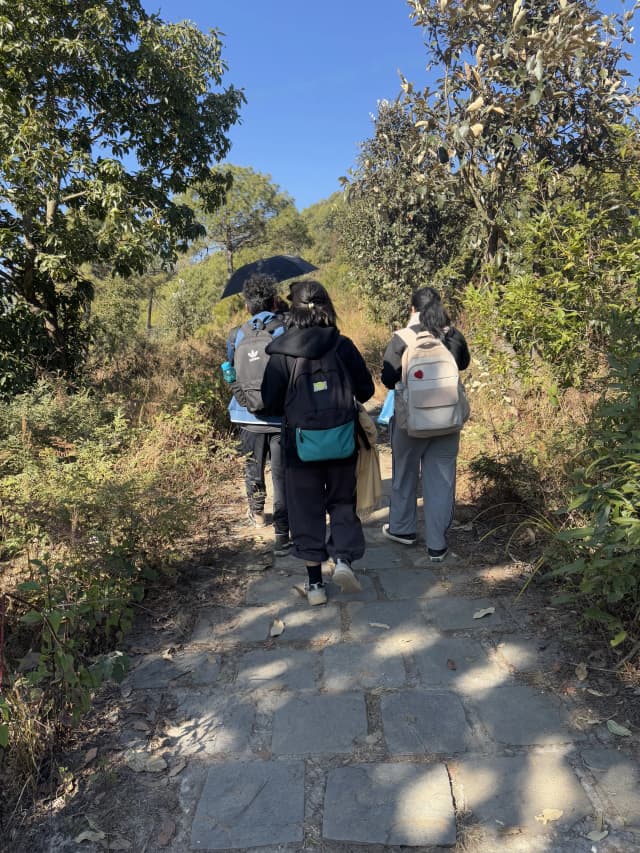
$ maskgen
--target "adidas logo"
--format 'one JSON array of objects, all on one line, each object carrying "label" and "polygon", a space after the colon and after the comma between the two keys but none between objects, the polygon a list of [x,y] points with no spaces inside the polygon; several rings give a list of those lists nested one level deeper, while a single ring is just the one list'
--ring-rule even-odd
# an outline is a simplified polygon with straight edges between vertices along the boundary
[{"label": "adidas logo", "polygon": [[259,360],[260,356],[258,351],[256,350],[252,350],[248,352],[248,358],[250,362],[253,361]]}]

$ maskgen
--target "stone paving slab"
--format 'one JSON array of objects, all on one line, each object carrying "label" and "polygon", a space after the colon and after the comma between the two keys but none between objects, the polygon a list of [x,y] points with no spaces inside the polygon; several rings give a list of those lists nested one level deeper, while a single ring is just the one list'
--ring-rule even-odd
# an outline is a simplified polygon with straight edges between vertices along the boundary
[{"label": "stone paving slab", "polygon": [[176,692],[177,708],[173,717],[173,722],[165,730],[166,735],[172,739],[170,751],[175,756],[246,755],[251,752],[251,738],[256,716],[254,704],[240,697],[231,696],[227,693],[211,693],[203,691],[182,690]]},{"label": "stone paving slab", "polygon": [[268,638],[270,628],[273,618],[273,607],[246,607],[244,608],[212,608],[203,612],[194,629],[191,641],[196,644],[225,645],[234,645],[264,641]]},{"label": "stone paving slab", "polygon": [[508,665],[521,672],[534,671],[550,665],[558,659],[558,654],[554,654],[553,650],[549,649],[547,645],[539,640],[521,637],[514,637],[499,641],[496,647],[496,651],[505,661]]},{"label": "stone paving slab", "polygon": [[329,772],[325,800],[323,828],[323,838],[355,844],[403,845],[416,846],[435,845],[445,847],[453,846],[456,841],[455,815],[447,771],[443,764],[365,764],[334,769]]},{"label": "stone paving slab", "polygon": [[[298,573],[274,573],[265,575],[252,579],[249,583],[245,600],[248,605],[274,605],[280,608],[288,608],[301,604],[306,607],[306,603],[299,591],[305,583],[305,575]],[[331,574],[329,570],[324,576],[328,597],[331,602],[361,600],[376,600],[377,593],[371,578],[359,573],[358,577],[363,588],[360,592],[349,594],[342,593],[339,587],[331,582]]]},{"label": "stone paving slab", "polygon": [[352,753],[358,740],[363,743],[367,733],[367,719],[364,698],[361,693],[344,693],[338,694],[294,695],[282,702],[279,708],[274,712],[272,746],[272,754],[290,756],[312,754]]},{"label": "stone paving slab", "polygon": [[422,612],[418,606],[412,602],[400,601],[387,602],[379,601],[370,603],[355,603],[347,605],[347,611],[350,622],[349,639],[366,643],[378,643],[379,652],[391,655],[406,654],[418,648],[422,648],[430,644],[434,631],[428,628]]},{"label": "stone paving slab", "polygon": [[427,648],[415,651],[413,655],[422,685],[426,687],[435,687],[446,686],[462,692],[471,694],[488,690],[502,685],[511,680],[508,671],[499,667],[494,661],[490,660],[477,639],[451,637],[442,635],[440,639]]},{"label": "stone paving slab", "polygon": [[406,558],[392,547],[382,545],[381,547],[370,547],[368,546],[362,559],[353,562],[353,566],[354,570],[366,573],[371,572],[382,572],[387,570],[401,567],[408,564]]},{"label": "stone paving slab", "polygon": [[[491,631],[501,626],[503,622],[499,604],[496,600],[484,599],[473,599],[460,597],[448,596],[444,598],[435,598],[419,602],[427,620],[434,623],[440,630],[480,630]],[[474,613],[484,610],[494,606],[495,612],[482,618],[474,619]]]},{"label": "stone paving slab", "polygon": [[190,846],[192,850],[214,850],[301,842],[303,837],[304,801],[304,766],[302,762],[248,762],[215,764],[209,769],[201,796],[198,802],[192,826]]},{"label": "stone paving slab", "polygon": [[409,755],[454,754],[465,752],[473,742],[473,735],[468,723],[462,703],[455,694],[448,692],[436,693],[416,689],[391,694],[381,697],[381,708],[384,734],[391,755]]},{"label": "stone paving slab", "polygon": [[[532,834],[554,834],[557,829],[566,829],[593,813],[593,808],[569,763],[562,753],[533,753],[506,757],[495,756],[461,759],[449,764],[454,796],[459,811],[470,810],[488,833],[498,835],[505,831],[516,829],[525,830]],[[542,820],[536,820],[536,815],[543,815],[544,809],[556,809],[562,813],[558,818],[545,824]]]},{"label": "stone paving slab", "polygon": [[590,770],[595,780],[597,790],[601,797],[614,811],[620,821],[626,826],[640,828],[640,766],[628,756],[614,749],[596,748],[581,750],[582,763]]},{"label": "stone paving slab", "polygon": [[341,615],[336,602],[329,601],[325,606],[310,607],[306,600],[298,597],[293,603],[285,607],[276,608],[273,615],[284,624],[284,632],[277,637],[276,642],[282,644],[293,642],[303,642],[319,644],[323,644],[339,642],[342,638]]},{"label": "stone paving slab", "polygon": [[247,652],[239,660],[236,681],[237,687],[264,690],[303,690],[315,688],[320,672],[320,662],[317,652],[306,650],[300,650],[283,647],[277,647],[270,649],[259,649]]},{"label": "stone paving slab", "polygon": [[448,587],[439,580],[433,572],[428,569],[419,570],[404,567],[399,569],[391,569],[385,572],[380,579],[381,587],[388,598],[392,600],[430,598],[448,595]]},{"label": "stone paving slab", "polygon": [[167,687],[170,682],[177,679],[194,684],[213,684],[219,676],[220,668],[220,662],[217,656],[196,650],[187,650],[169,658],[149,654],[141,661],[124,681],[122,686],[129,686],[133,689],[162,689]]},{"label": "stone paving slab", "polygon": [[402,658],[398,656],[389,656],[382,653],[376,644],[364,646],[347,642],[327,647],[322,653],[324,669],[323,683],[327,691],[346,691],[356,689],[366,690],[387,688],[398,688],[406,685],[406,673]]},{"label": "stone paving slab", "polygon": [[567,710],[552,696],[525,685],[510,685],[488,690],[484,696],[473,696],[473,702],[481,721],[491,738],[495,741],[503,744],[524,746],[529,745],[558,744],[582,740],[585,736],[582,732],[570,725]]}]

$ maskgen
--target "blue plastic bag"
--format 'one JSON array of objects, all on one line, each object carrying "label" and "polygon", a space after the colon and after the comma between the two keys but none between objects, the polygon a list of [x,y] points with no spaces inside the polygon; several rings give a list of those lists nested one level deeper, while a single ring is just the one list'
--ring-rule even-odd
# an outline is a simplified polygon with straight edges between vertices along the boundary
[{"label": "blue plastic bag", "polygon": [[395,398],[395,390],[389,390],[385,399],[379,415],[376,422],[381,425],[388,425],[394,414]]}]

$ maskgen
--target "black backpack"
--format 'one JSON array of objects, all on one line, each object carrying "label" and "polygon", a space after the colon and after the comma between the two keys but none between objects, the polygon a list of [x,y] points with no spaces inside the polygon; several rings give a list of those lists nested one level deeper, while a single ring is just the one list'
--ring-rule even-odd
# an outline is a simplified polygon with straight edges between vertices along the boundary
[{"label": "black backpack", "polygon": [[285,399],[284,410],[286,424],[295,431],[296,450],[301,461],[337,460],[350,457],[355,452],[356,411],[354,395],[348,373],[334,346],[321,359],[296,358],[290,377]]},{"label": "black backpack", "polygon": [[235,338],[233,362],[236,373],[236,381],[241,388],[244,399],[239,399],[240,404],[246,407],[249,412],[254,413],[264,408],[261,392],[262,382],[269,356],[265,351],[266,347],[271,343],[273,337],[282,333],[284,329],[281,317],[274,315],[265,322],[257,318],[252,318],[239,328]]}]

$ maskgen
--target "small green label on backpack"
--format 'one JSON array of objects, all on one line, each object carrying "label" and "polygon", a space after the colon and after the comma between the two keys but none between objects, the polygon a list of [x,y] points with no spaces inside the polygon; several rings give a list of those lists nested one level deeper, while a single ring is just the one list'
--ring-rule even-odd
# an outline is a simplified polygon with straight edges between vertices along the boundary
[{"label": "small green label on backpack", "polygon": [[313,383],[313,392],[327,391],[328,385],[326,380],[321,381],[317,381]]}]

